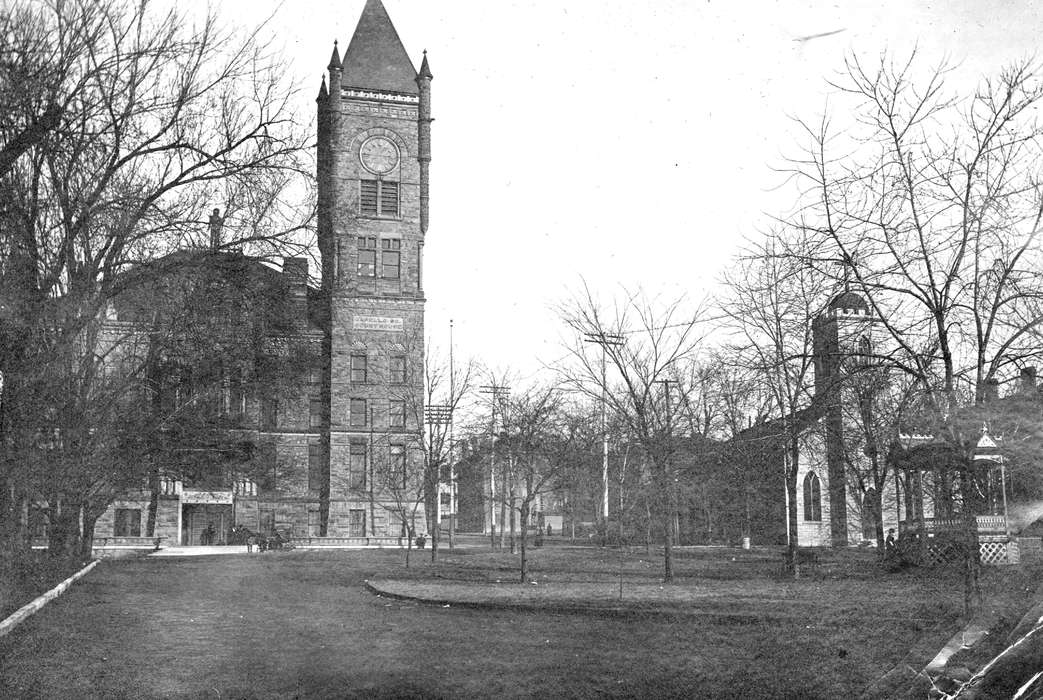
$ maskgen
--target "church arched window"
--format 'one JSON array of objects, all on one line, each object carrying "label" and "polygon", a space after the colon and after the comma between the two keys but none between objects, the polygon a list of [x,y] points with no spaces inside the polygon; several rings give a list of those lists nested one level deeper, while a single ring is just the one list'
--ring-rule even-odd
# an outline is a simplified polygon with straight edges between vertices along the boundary
[{"label": "church arched window", "polygon": [[865,336],[861,336],[858,342],[858,353],[862,362],[867,364],[870,362],[872,354],[872,346],[869,337]]},{"label": "church arched window", "polygon": [[803,482],[803,512],[805,521],[821,521],[821,488],[820,481],[816,474],[812,471],[807,474]]}]

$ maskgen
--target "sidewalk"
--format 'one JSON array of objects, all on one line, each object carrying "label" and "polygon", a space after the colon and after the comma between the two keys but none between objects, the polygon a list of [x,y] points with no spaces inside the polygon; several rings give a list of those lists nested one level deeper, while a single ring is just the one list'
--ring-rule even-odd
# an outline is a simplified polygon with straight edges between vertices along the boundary
[{"label": "sidewalk", "polygon": [[154,557],[175,557],[239,554],[247,554],[247,550],[246,545],[182,546],[175,545],[162,548],[148,555]]}]

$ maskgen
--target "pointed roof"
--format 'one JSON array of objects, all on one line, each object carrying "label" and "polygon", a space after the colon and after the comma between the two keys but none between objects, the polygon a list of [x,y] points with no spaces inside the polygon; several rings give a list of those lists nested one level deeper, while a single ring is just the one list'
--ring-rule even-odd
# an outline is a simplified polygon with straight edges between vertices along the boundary
[{"label": "pointed roof", "polygon": [[429,65],[426,48],[423,53],[423,57],[421,67],[417,77],[419,79],[423,78],[428,79],[432,79],[433,77]]},{"label": "pointed roof", "polygon": [[322,79],[319,93],[317,99],[323,99],[328,97],[328,92],[326,84],[325,76],[323,76]]},{"label": "pointed roof", "polygon": [[326,67],[330,70],[340,70],[342,66],[340,55],[339,57],[338,43],[335,39],[333,51],[331,55],[330,64]]},{"label": "pointed roof", "polygon": [[354,34],[344,55],[342,87],[409,94],[414,95],[419,91],[415,82],[417,74],[381,0],[367,0]]}]

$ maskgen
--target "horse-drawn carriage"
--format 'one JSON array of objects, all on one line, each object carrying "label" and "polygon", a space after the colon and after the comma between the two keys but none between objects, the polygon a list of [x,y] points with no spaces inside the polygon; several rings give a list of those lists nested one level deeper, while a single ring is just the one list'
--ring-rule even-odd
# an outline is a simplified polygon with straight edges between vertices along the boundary
[{"label": "horse-drawn carriage", "polygon": [[236,526],[232,532],[232,543],[237,544],[246,544],[250,552],[255,544],[259,551],[278,550],[291,550],[295,548],[288,531],[275,530],[268,533],[257,533],[244,526]]}]

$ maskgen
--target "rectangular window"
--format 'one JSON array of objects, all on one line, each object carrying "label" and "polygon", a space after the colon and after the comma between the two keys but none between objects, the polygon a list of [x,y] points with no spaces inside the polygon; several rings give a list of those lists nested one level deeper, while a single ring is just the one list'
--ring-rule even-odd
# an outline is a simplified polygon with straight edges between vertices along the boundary
[{"label": "rectangular window", "polygon": [[350,359],[350,375],[352,383],[365,383],[367,380],[367,356],[363,354],[353,354]]},{"label": "rectangular window", "polygon": [[114,536],[119,537],[141,537],[141,511],[138,509],[131,509],[117,508],[115,512],[114,529]]},{"label": "rectangular window", "polygon": [[367,451],[365,443],[351,443],[349,450],[349,479],[348,488],[354,490],[364,490],[366,487],[366,475],[367,471],[366,458]]},{"label": "rectangular window", "polygon": [[389,447],[389,486],[394,489],[405,489],[407,485],[406,480],[406,471],[405,446],[400,444],[391,444]]},{"label": "rectangular window", "polygon": [[391,428],[404,428],[406,424],[406,405],[405,401],[399,400],[391,400],[389,404],[389,423]]},{"label": "rectangular window", "polygon": [[397,239],[382,239],[381,262],[381,274],[384,279],[399,279],[400,275],[400,258],[401,240]]},{"label": "rectangular window", "polygon": [[276,489],[277,483],[277,451],[274,443],[262,443],[258,446],[257,469],[257,481],[260,488],[265,491],[271,491]]},{"label": "rectangular window", "polygon": [[309,428],[320,428],[322,425],[322,400],[315,398],[309,400]]},{"label": "rectangular window", "polygon": [[231,402],[230,412],[233,418],[240,418],[246,414],[246,390],[242,383],[233,386],[231,390]]},{"label": "rectangular window", "polygon": [[266,534],[273,533],[276,525],[275,514],[275,510],[271,508],[261,508],[259,514],[259,528],[261,533]]},{"label": "rectangular window", "polygon": [[322,491],[324,466],[323,461],[323,454],[321,445],[314,445],[310,444],[308,447],[308,487],[310,491]]},{"label": "rectangular window", "polygon": [[366,528],[365,524],[366,518],[365,510],[349,510],[349,517],[348,534],[352,537],[366,537]]},{"label": "rectangular window", "polygon": [[357,274],[361,277],[374,277],[376,274],[376,263],[377,241],[376,237],[357,237],[358,249],[358,257]]},{"label": "rectangular window", "polygon": [[390,384],[406,384],[406,359],[404,355],[391,356],[389,363],[390,369]]},{"label": "rectangular window", "polygon": [[267,398],[262,401],[260,421],[262,430],[271,431],[277,429],[278,417],[278,403],[275,399]]},{"label": "rectangular window", "polygon": [[378,180],[360,180],[360,213],[365,216],[395,217],[399,215],[399,189],[398,182]]},{"label": "rectangular window", "polygon": [[309,509],[308,514],[308,530],[309,536],[314,537],[320,536],[321,530],[321,524],[320,513],[318,509]]},{"label": "rectangular window", "polygon": [[366,399],[351,399],[350,404],[349,425],[352,427],[365,427],[367,424],[367,403]]},{"label": "rectangular window", "polygon": [[49,520],[49,516],[47,510],[42,507],[33,505],[30,509],[29,514],[29,526],[30,536],[34,539],[39,539],[47,537],[47,527]]}]

